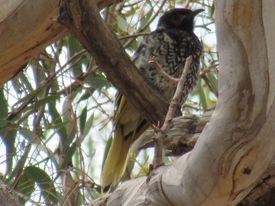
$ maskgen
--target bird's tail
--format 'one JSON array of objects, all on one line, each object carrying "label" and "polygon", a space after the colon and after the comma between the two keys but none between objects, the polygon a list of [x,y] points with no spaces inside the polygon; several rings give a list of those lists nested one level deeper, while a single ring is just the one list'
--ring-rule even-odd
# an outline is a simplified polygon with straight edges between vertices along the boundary
[{"label": "bird's tail", "polygon": [[125,171],[127,164],[127,158],[129,149],[134,141],[149,127],[149,123],[141,117],[141,114],[137,111],[133,107],[128,101],[120,112],[119,118],[116,121],[115,126],[114,137],[106,159],[103,168],[101,175],[101,186],[104,192],[110,186],[116,186],[119,181],[123,175]]},{"label": "bird's tail", "polygon": [[118,134],[113,140],[111,146],[104,164],[103,170],[101,176],[101,185],[103,189],[107,188],[111,185],[116,185],[119,181],[123,174],[126,166],[126,160],[129,149],[133,141],[131,138],[125,140],[121,134]]}]

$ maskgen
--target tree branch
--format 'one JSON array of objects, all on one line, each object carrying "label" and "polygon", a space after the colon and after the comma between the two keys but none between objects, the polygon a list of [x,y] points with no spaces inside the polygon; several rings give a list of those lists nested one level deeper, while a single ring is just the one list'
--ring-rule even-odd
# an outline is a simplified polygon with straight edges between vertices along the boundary
[{"label": "tree branch", "polygon": [[83,45],[93,56],[100,67],[105,73],[107,77],[118,89],[121,93],[125,95],[130,102],[140,111],[142,111],[149,121],[154,122],[163,121],[168,107],[168,104],[159,93],[152,88],[145,80],[132,63],[117,39],[103,22],[99,14],[99,12],[94,1],[85,0],[81,1],[71,0],[64,0],[61,8],[61,12],[58,20],[67,27],[79,40]]},{"label": "tree branch", "polygon": [[[0,68],[0,85],[17,74],[18,72],[22,70],[27,62],[34,58],[48,45],[64,36],[68,32],[66,28],[60,24],[56,22],[56,18],[58,15],[58,10],[59,8],[57,0],[42,0],[38,1],[28,0],[17,0],[12,1],[1,1],[0,14]],[[96,0],[99,10],[118,0]]]},{"label": "tree branch", "polygon": [[163,141],[165,138],[167,132],[171,127],[172,126],[171,122],[173,118],[176,114],[177,109],[180,107],[180,101],[182,98],[182,93],[187,74],[188,74],[189,69],[192,62],[192,56],[190,56],[186,59],[185,63],[184,68],[181,75],[179,79],[176,79],[165,73],[165,72],[155,60],[154,62],[155,64],[158,72],[165,75],[167,81],[171,81],[175,83],[176,81],[177,85],[177,86],[174,94],[172,99],[171,100],[164,122],[162,126],[158,132],[155,141],[155,152],[153,164],[154,168],[155,168],[163,164],[162,158],[163,156]]},{"label": "tree branch", "polygon": [[[275,128],[273,122],[275,117],[274,82],[269,81],[271,71],[274,65],[270,65],[266,48],[268,44],[264,38],[258,38],[267,35],[262,23],[263,19],[262,2],[258,1],[250,5],[247,0],[241,2],[236,0],[222,0],[217,2],[216,19],[219,54],[220,58],[219,89],[219,100],[211,119],[207,126],[203,131],[192,152],[178,159],[164,174],[162,180],[164,193],[174,205],[236,205],[247,195],[266,170],[273,158],[275,145],[274,136]],[[258,48],[262,48],[259,53]],[[171,176],[176,177],[171,180]]]},{"label": "tree branch", "polygon": [[275,115],[275,95],[274,90],[275,86],[274,73],[275,61],[272,60],[275,52],[275,42],[271,35],[275,33],[274,11],[274,4],[269,1],[254,1],[252,5],[249,0],[240,1],[236,0],[219,0],[217,4],[216,16],[217,24],[218,47],[220,59],[219,86],[219,101],[209,123],[206,126],[192,151],[182,156],[170,166],[161,167],[157,169],[149,182],[143,177],[122,184],[108,199],[106,205],[120,205],[126,202],[130,205],[201,205],[208,206],[217,205],[221,206],[230,205],[236,205],[244,199],[264,174],[271,162],[274,155],[275,141],[274,137],[275,127],[274,123]]},{"label": "tree branch", "polygon": [[9,188],[1,179],[0,182],[0,205],[8,205],[19,206],[21,205],[17,197],[16,191],[15,193],[11,188]]}]

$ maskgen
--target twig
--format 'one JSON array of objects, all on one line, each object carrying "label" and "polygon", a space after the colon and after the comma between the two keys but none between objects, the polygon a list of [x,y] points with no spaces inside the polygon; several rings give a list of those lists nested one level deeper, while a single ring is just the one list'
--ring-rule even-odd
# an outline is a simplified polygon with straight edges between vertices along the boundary
[{"label": "twig", "polygon": [[169,106],[168,111],[166,115],[165,120],[162,126],[159,130],[155,139],[155,151],[153,163],[153,168],[155,168],[163,164],[162,160],[163,152],[163,140],[165,137],[166,133],[171,127],[171,121],[172,119],[175,115],[180,101],[182,96],[182,92],[188,71],[189,71],[190,65],[192,61],[192,57],[190,55],[186,60],[184,68],[181,76],[179,80],[178,81],[177,79],[178,83],[176,90]]},{"label": "twig", "polygon": [[149,32],[146,32],[142,33],[137,33],[129,35],[122,36],[118,38],[119,40],[123,40],[136,37],[143,36],[147,36],[151,33]]}]

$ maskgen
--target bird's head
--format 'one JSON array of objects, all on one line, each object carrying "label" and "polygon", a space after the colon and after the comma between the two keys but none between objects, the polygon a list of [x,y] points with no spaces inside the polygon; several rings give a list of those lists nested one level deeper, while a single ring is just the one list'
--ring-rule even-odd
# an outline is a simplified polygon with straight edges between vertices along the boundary
[{"label": "bird's head", "polygon": [[159,20],[158,25],[158,29],[177,29],[182,30],[188,32],[193,32],[194,26],[194,19],[196,15],[205,10],[202,9],[192,10],[180,8],[174,8],[176,9],[172,9],[164,13]]}]

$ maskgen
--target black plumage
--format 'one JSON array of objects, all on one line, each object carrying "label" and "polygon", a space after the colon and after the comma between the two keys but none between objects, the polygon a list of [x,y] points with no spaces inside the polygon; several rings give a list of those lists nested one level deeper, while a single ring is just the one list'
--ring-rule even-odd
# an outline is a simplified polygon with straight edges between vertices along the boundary
[{"label": "black plumage", "polygon": [[[149,83],[156,89],[169,101],[173,95],[175,90],[175,85],[169,81],[156,70],[155,65],[148,63],[153,56],[163,70],[170,75],[179,78],[183,70],[186,58],[191,55],[192,61],[184,84],[182,104],[184,103],[188,95],[195,85],[199,74],[199,60],[202,50],[202,46],[197,36],[193,33],[194,27],[194,17],[199,13],[203,11],[202,9],[196,10],[183,9],[177,8],[164,13],[160,19],[156,30],[147,36],[145,36],[143,41],[134,55],[133,60],[137,68]],[[104,166],[101,178],[101,184],[103,188],[112,184],[115,186],[125,171],[126,164],[125,164],[130,146],[149,126],[149,124],[139,111],[127,101],[124,96],[119,95],[117,102],[117,107],[114,119],[114,138]]]},{"label": "black plumage", "polygon": [[186,9],[174,9],[167,12],[160,18],[157,29],[145,38],[135,55],[134,59],[136,67],[140,70],[143,76],[145,76],[149,83],[162,93],[168,100],[172,96],[176,86],[171,84],[154,68],[154,65],[148,63],[149,59],[155,56],[159,64],[165,72],[174,77],[179,77],[181,74],[187,57],[191,55],[193,60],[187,75],[187,80],[184,84],[184,98],[183,103],[185,101],[190,91],[195,86],[199,71],[199,58],[201,54],[202,48],[200,41],[193,32],[193,19],[196,14],[202,10],[193,11]]}]

